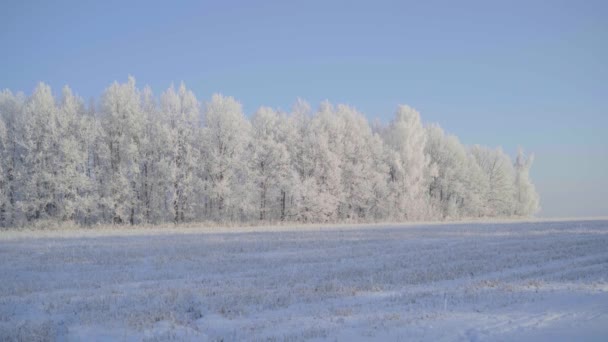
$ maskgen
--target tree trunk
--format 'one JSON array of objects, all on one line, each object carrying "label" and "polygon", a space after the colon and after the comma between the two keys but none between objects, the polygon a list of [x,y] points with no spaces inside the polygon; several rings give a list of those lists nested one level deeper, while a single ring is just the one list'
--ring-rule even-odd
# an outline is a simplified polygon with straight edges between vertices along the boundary
[{"label": "tree trunk", "polygon": [[262,189],[261,194],[260,213],[260,219],[262,222],[265,218],[266,197],[266,188],[264,183],[262,181],[261,185]]},{"label": "tree trunk", "polygon": [[281,221],[284,221],[285,219],[286,198],[286,192],[283,190],[281,190]]}]

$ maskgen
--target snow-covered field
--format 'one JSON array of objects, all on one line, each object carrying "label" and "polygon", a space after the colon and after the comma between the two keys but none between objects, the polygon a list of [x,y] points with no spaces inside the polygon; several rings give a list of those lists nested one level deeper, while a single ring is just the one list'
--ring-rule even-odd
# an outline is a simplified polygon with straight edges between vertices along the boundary
[{"label": "snow-covered field", "polygon": [[350,226],[228,229],[166,229],[85,231],[81,230],[34,233],[0,232],[0,340],[218,340],[341,340],[551,340],[608,341],[608,221],[592,221],[384,226]]}]

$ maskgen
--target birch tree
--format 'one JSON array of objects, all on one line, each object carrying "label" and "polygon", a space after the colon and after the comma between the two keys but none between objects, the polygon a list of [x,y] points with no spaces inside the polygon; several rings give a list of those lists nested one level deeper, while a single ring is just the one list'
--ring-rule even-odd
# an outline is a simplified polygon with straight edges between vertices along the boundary
[{"label": "birch tree", "polygon": [[428,194],[426,190],[431,174],[430,161],[428,156],[425,152],[426,134],[420,120],[420,114],[410,106],[400,105],[397,110],[394,117],[385,133],[385,142],[394,152],[389,163],[393,204],[393,210],[397,219],[418,220],[429,216]]},{"label": "birch tree", "polygon": [[145,87],[141,94],[141,108],[144,114],[144,124],[142,150],[142,161],[140,165],[141,182],[140,187],[141,199],[143,211],[142,215],[145,222],[157,223],[171,220],[175,221],[176,215],[174,203],[175,186],[174,177],[175,173],[173,161],[175,147],[172,132],[167,119],[172,117],[159,109],[150,87]]},{"label": "birch tree", "polygon": [[430,156],[432,165],[436,166],[436,173],[432,176],[429,185],[429,193],[442,218],[479,217],[487,214],[484,204],[487,200],[486,196],[488,192],[488,179],[474,158],[456,136],[446,134],[437,124],[427,126],[427,136],[426,152]]},{"label": "birch tree", "polygon": [[250,205],[251,201],[245,196],[252,193],[247,172],[245,150],[249,142],[250,124],[245,118],[240,104],[233,98],[215,94],[205,107],[205,125],[203,131],[203,139],[204,145],[203,160],[206,172],[207,201],[206,205],[209,216],[217,220],[243,219],[253,210]]},{"label": "birch tree", "polygon": [[60,130],[56,105],[50,86],[40,82],[27,102],[23,114],[24,123],[23,129],[22,142],[25,149],[24,153],[23,182],[21,190],[22,196],[18,204],[28,220],[55,219],[61,214],[57,198],[60,186],[60,155],[59,138]]},{"label": "birch tree", "polygon": [[2,170],[0,184],[5,199],[0,208],[0,226],[15,226],[21,224],[21,211],[17,204],[19,197],[18,189],[22,188],[23,162],[23,157],[25,153],[25,146],[22,141],[23,137],[23,132],[24,120],[22,115],[25,101],[25,96],[22,94],[14,94],[8,90],[0,91],[0,118],[3,122],[4,130],[3,128],[2,148],[0,155],[2,163]]},{"label": "birch tree", "polygon": [[176,92],[172,86],[162,94],[161,99],[162,112],[169,128],[169,136],[171,177],[173,185],[172,194],[173,220],[175,224],[194,218],[195,200],[195,190],[201,187],[195,170],[200,159],[200,151],[197,145],[199,134],[199,105],[198,101],[192,92],[186,89],[185,85],[182,83]]},{"label": "birch tree", "polygon": [[529,175],[529,171],[534,159],[534,155],[526,156],[524,153],[522,148],[519,148],[517,156],[514,164],[515,172],[515,214],[519,216],[527,216],[535,214],[539,208],[539,197],[534,186],[530,181]]},{"label": "birch tree", "polygon": [[286,190],[285,185],[289,180],[290,174],[288,150],[280,138],[280,126],[282,122],[277,112],[267,107],[259,108],[252,118],[251,163],[251,176],[258,193],[253,197],[259,209],[259,220],[265,220],[284,219],[285,213]]},{"label": "birch tree", "polygon": [[515,174],[513,166],[509,157],[503,152],[501,148],[493,149],[476,145],[471,148],[471,152],[477,163],[483,172],[486,179],[487,185],[486,193],[484,197],[487,203],[486,215],[491,216],[510,216],[514,214],[514,180]]},{"label": "birch tree", "polygon": [[58,186],[56,198],[57,204],[61,211],[61,220],[78,220],[85,216],[90,204],[88,200],[92,187],[88,173],[88,152],[87,122],[85,115],[85,109],[82,99],[74,95],[69,87],[65,86],[62,91],[62,98],[59,105],[57,119],[57,129],[58,139],[56,143],[56,153],[59,154],[57,175],[59,179],[57,180]]},{"label": "birch tree", "polygon": [[337,116],[340,121],[341,149],[340,154],[342,198],[340,215],[342,219],[351,220],[367,220],[380,217],[382,202],[386,192],[386,175],[388,171],[383,159],[377,157],[382,155],[382,143],[378,136],[374,136],[368,123],[361,113],[348,106],[341,105],[337,106]]},{"label": "birch tree", "polygon": [[8,139],[7,134],[6,127],[2,118],[0,115],[0,227],[6,226],[7,222],[7,214],[9,210],[13,210],[9,206],[8,194],[9,190],[8,183],[8,176],[5,166],[7,162],[8,158],[8,152],[7,143]]},{"label": "birch tree", "polygon": [[106,205],[112,222],[118,224],[127,222],[133,224],[141,220],[141,194],[139,190],[141,153],[144,116],[140,107],[141,101],[139,92],[135,85],[134,77],[129,77],[128,82],[123,84],[113,83],[105,92],[102,99],[103,128],[108,151],[108,158],[106,166],[105,197],[107,201]]}]

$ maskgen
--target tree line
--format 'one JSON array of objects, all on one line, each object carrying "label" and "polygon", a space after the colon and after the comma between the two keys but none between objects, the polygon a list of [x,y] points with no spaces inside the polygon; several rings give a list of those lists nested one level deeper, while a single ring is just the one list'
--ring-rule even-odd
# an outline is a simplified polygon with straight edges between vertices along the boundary
[{"label": "tree line", "polygon": [[423,125],[418,112],[408,106],[400,105],[389,124],[369,123],[363,115],[352,107],[324,102],[314,112],[306,102],[298,99],[289,114],[266,107],[259,108],[248,120],[236,99],[216,94],[203,104],[182,84],[176,89],[173,85],[156,98],[149,87],[140,90],[131,76],[126,83],[114,83],[106,89],[97,105],[87,105],[66,86],[58,99],[54,97],[49,86],[41,82],[30,96],[5,90],[0,93],[0,227],[22,226],[37,222],[74,222],[84,225],[211,221],[226,222],[353,222],[402,221],[491,217],[530,216],[539,210],[539,198],[528,175],[532,160],[520,150],[514,161],[501,150],[478,146],[466,147],[454,136],[446,134],[438,125]]}]

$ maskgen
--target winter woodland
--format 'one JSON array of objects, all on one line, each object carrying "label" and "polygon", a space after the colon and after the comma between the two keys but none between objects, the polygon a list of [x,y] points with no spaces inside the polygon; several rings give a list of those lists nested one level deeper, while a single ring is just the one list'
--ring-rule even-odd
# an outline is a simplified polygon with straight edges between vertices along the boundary
[{"label": "winter woodland", "polygon": [[101,224],[150,224],[206,221],[229,222],[359,222],[436,220],[465,218],[531,216],[539,209],[539,198],[528,175],[533,159],[520,150],[514,161],[499,148],[466,147],[454,136],[447,134],[437,124],[423,125],[418,111],[405,105],[399,106],[389,125],[368,122],[365,116],[352,107],[323,102],[315,112],[305,101],[298,100],[289,114],[266,107],[260,108],[249,118],[244,115],[241,105],[234,98],[218,95],[203,103],[183,84],[176,88],[171,86],[157,98],[148,86],[140,90],[131,76],[126,83],[114,83],[107,88],[98,102],[87,105],[66,86],[56,99],[48,85],[40,83],[30,96],[5,90],[0,93],[0,226],[10,227],[49,222],[72,222],[84,225]]}]

